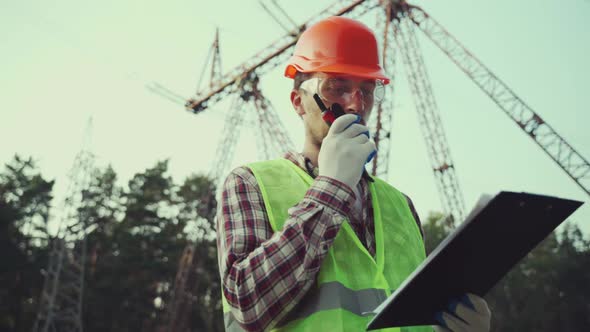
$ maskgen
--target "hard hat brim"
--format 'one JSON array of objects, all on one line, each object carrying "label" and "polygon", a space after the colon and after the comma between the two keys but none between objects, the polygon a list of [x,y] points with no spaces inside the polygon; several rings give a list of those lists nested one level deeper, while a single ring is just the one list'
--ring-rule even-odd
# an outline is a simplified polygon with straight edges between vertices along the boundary
[{"label": "hard hat brim", "polygon": [[289,64],[285,70],[285,76],[287,77],[294,78],[296,72],[308,73],[319,72],[349,75],[362,78],[377,79],[382,81],[386,86],[390,81],[390,80],[379,66],[368,68],[363,66],[344,64],[328,64],[321,66],[314,67],[313,69],[307,69],[295,64]]}]

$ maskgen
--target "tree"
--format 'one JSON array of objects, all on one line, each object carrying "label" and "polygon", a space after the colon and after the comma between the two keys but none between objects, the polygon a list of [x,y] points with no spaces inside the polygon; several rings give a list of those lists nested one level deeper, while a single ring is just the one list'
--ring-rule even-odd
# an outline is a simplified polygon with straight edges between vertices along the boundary
[{"label": "tree", "polygon": [[215,331],[222,323],[221,316],[214,235],[212,223],[215,213],[216,201],[209,199],[210,193],[215,191],[212,180],[204,176],[189,176],[179,187],[167,173],[168,161],[162,161],[141,173],[134,175],[125,188],[116,187],[116,176],[111,168],[98,174],[87,194],[86,207],[92,230],[88,237],[89,251],[87,282],[85,302],[85,330],[90,331],[128,331],[133,330],[152,331],[162,326],[166,318],[164,314],[172,290],[180,256],[188,243],[195,243],[195,272],[191,287],[193,303],[190,322],[191,330]]},{"label": "tree", "polygon": [[83,319],[85,323],[85,331],[111,330],[111,315],[114,306],[121,298],[113,295],[119,287],[117,274],[118,262],[113,257],[112,250],[114,246],[113,241],[114,231],[124,215],[124,208],[122,198],[122,188],[117,185],[117,177],[115,172],[110,166],[103,170],[95,169],[92,175],[89,187],[83,194],[83,201],[79,211],[89,225],[87,231],[87,254],[85,270],[85,285],[83,303]]},{"label": "tree", "polygon": [[430,254],[438,245],[443,240],[449,235],[452,230],[448,225],[445,218],[444,214],[437,212],[431,212],[428,216],[425,223],[424,222],[422,226],[424,231],[425,245],[427,254]]},{"label": "tree", "polygon": [[30,329],[36,313],[36,298],[40,292],[44,281],[40,272],[45,265],[48,253],[47,246],[49,236],[47,228],[52,197],[51,193],[54,182],[44,179],[39,172],[32,158],[24,159],[17,155],[5,166],[5,170],[0,176],[0,251],[3,257],[0,270],[0,282],[3,286],[0,290],[0,329],[7,331],[22,331]]},{"label": "tree", "polygon": [[[116,331],[139,330],[153,330],[163,315],[162,299],[167,295],[176,270],[176,264],[185,242],[185,235],[183,231],[186,225],[178,216],[175,198],[176,189],[171,177],[166,174],[169,162],[163,161],[141,173],[136,174],[129,182],[127,190],[112,190],[120,193],[119,204],[111,203],[112,213],[107,223],[97,229],[104,233],[90,234],[93,238],[93,246],[100,249],[95,260],[94,274],[89,278],[88,287],[90,291],[87,300],[87,316],[86,321],[90,331],[104,329]],[[112,217],[121,212],[120,221]]]},{"label": "tree", "polygon": [[221,303],[221,286],[217,262],[217,250],[215,238],[215,229],[214,220],[216,213],[217,204],[213,196],[215,189],[214,182],[209,177],[195,175],[186,179],[179,191],[179,196],[181,216],[191,223],[191,235],[189,239],[192,243],[194,249],[193,268],[188,278],[187,292],[191,297],[191,302],[186,304],[190,309],[188,327],[190,331],[224,331]]}]

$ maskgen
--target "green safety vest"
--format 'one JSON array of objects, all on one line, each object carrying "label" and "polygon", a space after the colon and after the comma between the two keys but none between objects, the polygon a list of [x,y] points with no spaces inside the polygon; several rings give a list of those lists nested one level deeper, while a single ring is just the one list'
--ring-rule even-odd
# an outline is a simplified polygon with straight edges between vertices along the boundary
[{"label": "green safety vest", "polygon": [[[378,178],[374,178],[375,182],[369,182],[374,218],[376,249],[375,258],[371,255],[360,241],[348,221],[344,221],[331,247],[324,258],[315,284],[273,331],[365,331],[371,316],[364,314],[371,312],[388,297],[425,258],[425,250],[422,236],[404,195],[395,188]],[[310,175],[291,162],[285,159],[273,160],[253,163],[248,165],[257,179],[272,229],[276,232],[282,229],[284,223],[288,216],[288,209],[299,203],[314,180]],[[243,331],[231,313],[231,308],[222,293],[223,307],[226,331]],[[378,331],[432,332],[432,328],[428,326],[384,329]]]}]

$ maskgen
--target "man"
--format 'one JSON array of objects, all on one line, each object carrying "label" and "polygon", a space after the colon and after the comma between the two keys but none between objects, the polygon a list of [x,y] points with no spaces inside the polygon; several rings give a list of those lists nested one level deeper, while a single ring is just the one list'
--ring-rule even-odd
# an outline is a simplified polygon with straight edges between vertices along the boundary
[{"label": "man", "polygon": [[[420,222],[409,198],[382,180],[363,174],[364,167],[376,151],[366,124],[374,105],[383,99],[384,85],[390,82],[380,66],[376,40],[371,30],[359,22],[344,17],[330,17],[310,27],[301,36],[285,72],[286,76],[294,79],[294,87],[290,95],[292,106],[304,122],[305,140],[302,153],[289,153],[282,159],[255,163],[233,170],[225,181],[218,217],[218,246],[226,331],[259,331],[272,329],[294,331],[363,331],[371,317],[366,314],[382,302],[426,257]],[[485,301],[479,297],[470,294],[450,304],[449,311],[440,313],[436,317],[442,326],[434,328],[441,331],[489,331],[490,312]],[[314,96],[328,107],[339,104],[346,113],[328,125]],[[432,331],[432,327],[410,327],[403,331]]]}]

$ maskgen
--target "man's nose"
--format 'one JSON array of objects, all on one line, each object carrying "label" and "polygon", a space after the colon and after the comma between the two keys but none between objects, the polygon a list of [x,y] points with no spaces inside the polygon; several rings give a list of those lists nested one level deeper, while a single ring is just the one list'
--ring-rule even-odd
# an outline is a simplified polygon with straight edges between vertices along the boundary
[{"label": "man's nose", "polygon": [[363,101],[364,97],[362,93],[358,88],[352,95],[350,99],[350,100],[346,106],[347,113],[353,113],[361,115],[363,115],[363,114],[365,110],[365,106]]}]

